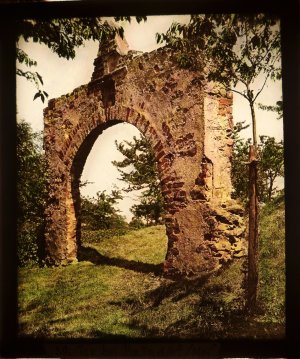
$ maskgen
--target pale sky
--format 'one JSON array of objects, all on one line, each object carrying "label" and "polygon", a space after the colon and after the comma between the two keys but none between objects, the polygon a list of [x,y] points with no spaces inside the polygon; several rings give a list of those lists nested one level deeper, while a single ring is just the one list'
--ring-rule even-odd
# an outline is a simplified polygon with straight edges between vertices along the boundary
[{"label": "pale sky", "polygon": [[[77,87],[89,82],[94,68],[93,63],[98,51],[98,42],[88,41],[76,51],[76,56],[74,60],[61,59],[44,45],[28,42],[20,41],[19,45],[30,57],[38,62],[37,67],[31,69],[42,75],[44,83],[43,89],[49,94],[49,99],[58,97],[71,92]],[[105,190],[109,193],[115,184],[121,188],[125,184],[117,180],[118,172],[111,162],[113,160],[119,160],[123,157],[115,148],[114,140],[120,142],[125,139],[131,139],[134,135],[138,136],[139,132],[134,126],[127,124],[119,124],[104,131],[97,140],[88,157],[82,176],[82,181],[94,182],[81,189],[82,195],[94,196],[99,191]],[[134,18],[131,24],[125,24],[125,37],[131,49],[145,52],[149,52],[157,48],[155,37],[155,32],[165,32],[173,21],[188,22],[189,16],[148,16],[146,21],[138,25]],[[31,123],[34,131],[43,131],[43,109],[48,105],[43,103],[38,99],[33,102],[33,97],[36,91],[35,87],[23,78],[17,76],[17,119],[23,119]],[[277,120],[275,113],[264,111],[256,108],[258,135],[274,136],[278,140],[283,139],[283,127],[282,120]],[[273,82],[269,81],[266,87],[258,99],[263,105],[274,105],[282,97],[281,81]],[[248,102],[240,95],[234,94],[233,116],[235,124],[246,119],[246,123],[251,123],[251,116]],[[128,197],[119,203],[119,207],[128,220],[133,215],[128,211],[137,195],[131,194],[124,194]],[[243,132],[245,138],[251,137],[251,127]]]}]

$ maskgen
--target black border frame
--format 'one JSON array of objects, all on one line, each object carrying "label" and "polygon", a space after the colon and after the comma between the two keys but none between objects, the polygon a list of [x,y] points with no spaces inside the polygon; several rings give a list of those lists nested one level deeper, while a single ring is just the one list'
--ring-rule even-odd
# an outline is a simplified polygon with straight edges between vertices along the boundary
[{"label": "black border frame", "polygon": [[[248,2],[224,0],[163,0],[113,0],[89,1],[48,2],[8,2],[0,4],[0,112],[1,116],[0,127],[0,190],[1,212],[0,224],[1,234],[0,251],[1,300],[0,304],[1,332],[1,355],[5,357],[63,357],[67,356],[86,357],[147,357],[151,356],[168,357],[245,357],[294,357],[300,355],[299,340],[300,307],[299,274],[300,235],[299,231],[300,217],[300,197],[298,187],[299,179],[300,155],[299,142],[300,136],[299,85],[300,81],[299,68],[300,37],[299,30],[300,0],[288,0],[277,3],[271,0],[255,1]],[[59,340],[53,341],[17,338],[17,277],[15,231],[16,225],[15,154],[16,110],[15,47],[14,21],[19,18],[37,17],[41,18],[56,17],[136,15],[157,15],[203,13],[242,12],[246,13],[261,12],[275,13],[281,19],[283,83],[286,208],[286,227],[287,287],[286,338],[282,340],[228,340],[204,342],[195,340],[108,340]]]}]

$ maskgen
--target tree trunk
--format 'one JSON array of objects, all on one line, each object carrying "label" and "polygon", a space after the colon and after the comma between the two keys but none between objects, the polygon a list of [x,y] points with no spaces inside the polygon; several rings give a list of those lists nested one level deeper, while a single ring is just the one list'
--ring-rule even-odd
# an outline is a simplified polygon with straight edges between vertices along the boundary
[{"label": "tree trunk", "polygon": [[248,284],[247,301],[246,305],[249,312],[252,312],[254,309],[256,304],[257,290],[258,279],[257,260],[257,252],[258,230],[258,211],[257,188],[257,165],[256,150],[255,146],[251,145],[249,152],[249,226],[248,249]]},{"label": "tree trunk", "polygon": [[253,140],[253,144],[255,149],[255,154],[256,156],[257,142],[257,137],[256,122],[256,118],[255,114],[254,103],[251,101],[249,101],[251,111],[252,123]]},{"label": "tree trunk", "polygon": [[272,197],[273,189],[274,179],[272,178],[270,178],[270,181],[268,195],[268,200],[271,201]]}]

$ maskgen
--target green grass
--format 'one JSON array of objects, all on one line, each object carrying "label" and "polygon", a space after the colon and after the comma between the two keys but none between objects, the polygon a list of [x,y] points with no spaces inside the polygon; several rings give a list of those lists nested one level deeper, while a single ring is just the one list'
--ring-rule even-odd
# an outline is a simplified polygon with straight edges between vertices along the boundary
[{"label": "green grass", "polygon": [[259,246],[259,273],[258,304],[262,310],[261,320],[263,321],[267,319],[272,322],[276,323],[278,322],[283,324],[285,321],[285,237],[285,211],[283,198],[280,197],[263,208],[260,215]]},{"label": "green grass", "polygon": [[[133,232],[123,237],[104,239],[99,243],[89,247],[95,250],[87,254],[92,261],[101,253],[105,262],[111,258],[121,259],[114,264],[94,264],[89,261],[83,261],[67,267],[47,268],[21,268],[19,272],[19,314],[20,334],[38,337],[50,337],[61,338],[96,337],[110,335],[128,336],[135,337],[140,335],[139,330],[129,327],[131,317],[127,306],[123,308],[123,303],[133,296],[137,301],[146,289],[155,287],[157,279],[151,271],[157,267],[155,265],[163,262],[166,249],[166,239],[163,226],[161,226]],[[131,269],[138,266],[142,267],[137,271]]]},{"label": "green grass", "polygon": [[284,336],[284,260],[283,203],[264,208],[261,215],[260,246],[260,278],[258,296],[258,312],[249,318],[244,311],[244,293],[243,284],[245,264],[245,259],[238,259],[210,276],[206,275],[174,281],[160,276],[161,265],[165,256],[167,243],[164,226],[150,227],[130,232],[123,236],[102,239],[93,244],[87,243],[78,263],[66,267],[48,268],[20,268],[19,273],[19,332],[21,336],[56,338],[147,337],[177,337],[186,338],[199,337],[212,339],[249,337],[254,338],[276,338]]},{"label": "green grass", "polygon": [[107,240],[102,241],[98,244],[90,245],[90,247],[94,248],[106,256],[117,258],[126,258],[126,260],[139,261],[145,263],[158,264],[163,263],[167,248],[167,239],[165,233],[165,226],[157,226],[155,227],[147,227],[143,229],[130,232],[123,236],[114,237]]}]

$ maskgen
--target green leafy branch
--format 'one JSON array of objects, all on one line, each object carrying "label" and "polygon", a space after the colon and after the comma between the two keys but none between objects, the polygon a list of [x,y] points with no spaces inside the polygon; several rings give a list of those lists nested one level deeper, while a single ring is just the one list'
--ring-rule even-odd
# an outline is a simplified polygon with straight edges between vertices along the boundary
[{"label": "green leafy branch", "polygon": [[[29,57],[23,50],[18,47],[18,42],[21,37],[27,42],[31,40],[36,43],[45,45],[60,57],[68,60],[75,58],[76,53],[75,49],[83,45],[85,41],[89,40],[98,41],[104,41],[109,37],[118,34],[123,38],[124,34],[124,30],[122,26],[117,26],[98,17],[90,18],[63,18],[46,20],[34,19],[24,19],[17,21],[16,25],[17,43],[17,62],[28,67],[36,66],[37,62]],[[45,91],[41,90],[40,86],[43,85],[42,77],[36,72],[28,71],[24,71],[18,68],[17,75],[21,76],[34,83],[38,93],[34,94],[34,99],[40,98],[43,102],[48,95]],[[128,15],[124,17],[114,17],[115,21],[132,21]],[[136,16],[137,22],[146,21],[146,16]]]}]

